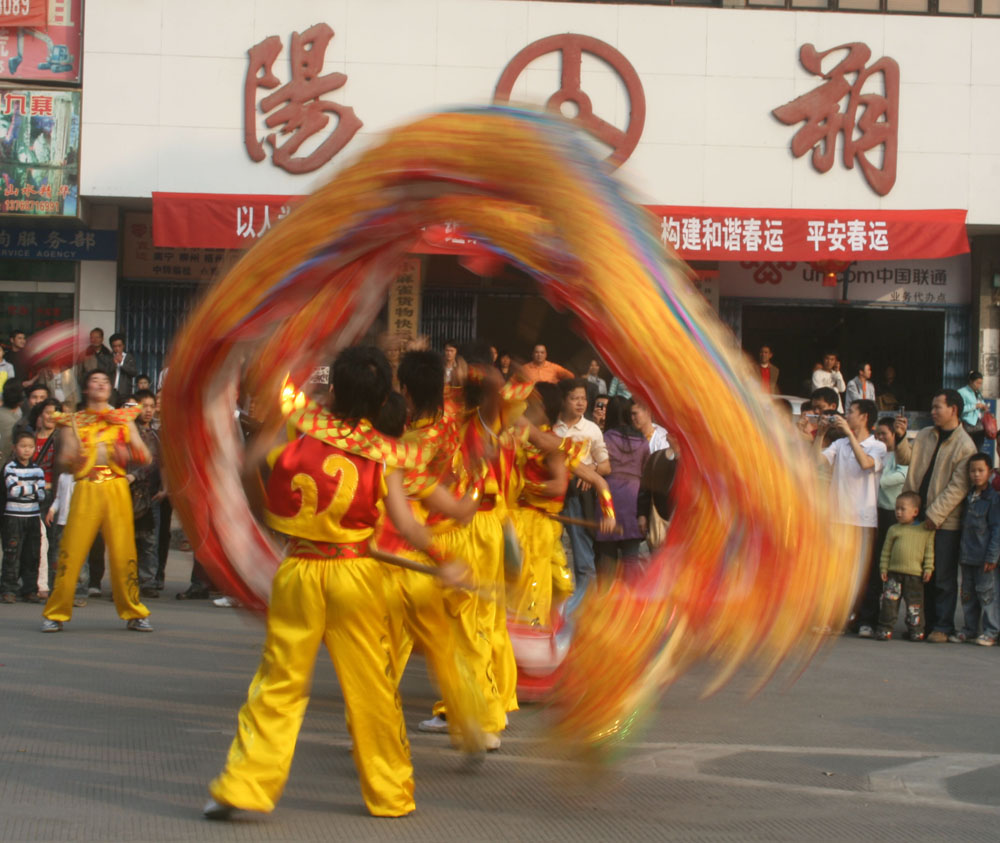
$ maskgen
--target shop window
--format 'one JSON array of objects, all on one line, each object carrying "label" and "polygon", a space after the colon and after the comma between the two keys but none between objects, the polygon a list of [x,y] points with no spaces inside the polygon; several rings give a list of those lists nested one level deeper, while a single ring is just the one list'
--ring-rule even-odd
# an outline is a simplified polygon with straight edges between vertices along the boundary
[{"label": "shop window", "polygon": [[881,11],[881,0],[838,0],[838,9],[846,11]]},{"label": "shop window", "polygon": [[891,12],[916,13],[927,13],[929,8],[928,0],[887,0],[887,10]]},{"label": "shop window", "polygon": [[938,0],[938,12],[941,14],[964,15],[973,15],[975,11],[975,0]]},{"label": "shop window", "polygon": [[791,0],[791,4],[792,8],[829,8],[830,3],[829,0]]},{"label": "shop window", "polygon": [[5,292],[0,295],[0,336],[5,342],[12,329],[22,330],[29,334],[56,323],[74,319],[74,295],[70,293]]},{"label": "shop window", "polygon": [[981,7],[981,14],[984,16],[1000,16],[1000,0],[982,0]]},{"label": "shop window", "polygon": [[8,280],[25,281],[66,282],[73,283],[76,279],[76,263],[71,261],[17,260],[0,260],[0,279]]},{"label": "shop window", "polygon": [[204,292],[204,287],[200,284],[121,281],[118,288],[118,312],[117,329],[126,335],[126,349],[135,356],[140,373],[149,375],[155,383],[174,337],[200,293]]}]

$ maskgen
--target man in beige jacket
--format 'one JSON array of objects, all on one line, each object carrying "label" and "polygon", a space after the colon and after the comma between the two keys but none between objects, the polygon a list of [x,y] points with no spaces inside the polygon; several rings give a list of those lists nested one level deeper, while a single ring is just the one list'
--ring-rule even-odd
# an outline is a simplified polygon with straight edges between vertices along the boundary
[{"label": "man in beige jacket", "polygon": [[921,516],[924,528],[935,531],[935,569],[932,579],[925,587],[925,612],[929,634],[927,641],[938,643],[946,642],[955,631],[954,621],[958,591],[958,562],[963,506],[969,487],[968,462],[977,449],[961,424],[963,400],[956,390],[944,389],[934,396],[931,409],[933,426],[920,431],[912,443],[905,438],[907,423],[904,417],[896,419],[895,432],[903,437],[896,449],[896,463],[910,466],[903,490],[918,492],[922,501]]}]

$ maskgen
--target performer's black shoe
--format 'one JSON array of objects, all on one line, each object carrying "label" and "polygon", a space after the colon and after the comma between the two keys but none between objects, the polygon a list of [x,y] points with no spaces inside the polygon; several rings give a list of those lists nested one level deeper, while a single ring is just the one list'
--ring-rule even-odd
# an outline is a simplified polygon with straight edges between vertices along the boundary
[{"label": "performer's black shoe", "polygon": [[214,799],[210,799],[203,808],[203,813],[206,818],[210,820],[218,820],[222,821],[229,820],[236,809],[232,806],[218,801]]}]

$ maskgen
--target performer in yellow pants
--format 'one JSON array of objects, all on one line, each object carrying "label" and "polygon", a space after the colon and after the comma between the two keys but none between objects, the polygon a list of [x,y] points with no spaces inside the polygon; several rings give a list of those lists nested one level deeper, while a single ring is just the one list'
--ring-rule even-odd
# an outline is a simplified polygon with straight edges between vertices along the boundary
[{"label": "performer in yellow pants", "polygon": [[43,611],[42,632],[57,632],[72,615],[74,593],[80,570],[99,530],[103,534],[109,555],[113,597],[119,616],[127,622],[130,630],[153,631],[148,619],[149,610],[140,602],[131,494],[125,471],[129,462],[147,464],[151,458],[134,424],[139,408],[112,409],[108,403],[111,393],[111,381],[103,371],[95,370],[88,374],[86,384],[87,409],[73,414],[56,414],[57,423],[63,427],[61,461],[73,471],[76,482],[66,526],[60,544],[57,573],[52,591]]},{"label": "performer in yellow pants", "polygon": [[95,466],[85,477],[77,479],[72,498],[69,517],[60,542],[57,572],[52,592],[43,611],[43,616],[54,622],[71,621],[75,591],[80,571],[99,530],[102,534],[108,551],[113,600],[119,616],[125,620],[145,618],[151,613],[140,601],[130,487],[127,480],[108,466]]},{"label": "performer in yellow pants", "polygon": [[381,564],[369,558],[308,558],[293,556],[285,558],[274,579],[262,660],[238,716],[238,730],[227,759],[225,770],[208,787],[216,802],[248,810],[271,812],[283,790],[293,757],[297,736],[307,707],[316,656],[321,643],[325,643],[340,682],[353,740],[353,757],[359,774],[362,794],[370,813],[376,816],[401,816],[415,810],[413,772],[387,639],[379,621],[387,616],[387,606],[383,589]]},{"label": "performer in yellow pants", "polygon": [[413,469],[421,463],[421,450],[379,435],[369,422],[388,397],[393,376],[385,357],[375,348],[354,347],[343,350],[333,365],[334,409],[332,414],[301,398],[288,411],[293,440],[271,453],[265,513],[267,526],[290,537],[288,555],[275,574],[262,659],[238,718],[238,729],[222,773],[209,785],[212,798],[203,811],[211,819],[227,819],[234,809],[271,811],[284,788],[308,699],[315,660],[321,641],[328,647],[342,689],[362,794],[371,815],[396,817],[414,811],[412,768],[390,647],[384,570],[366,553],[385,504],[400,533],[417,549],[428,549],[431,534],[414,520],[402,489],[402,471],[384,478],[383,467]]}]

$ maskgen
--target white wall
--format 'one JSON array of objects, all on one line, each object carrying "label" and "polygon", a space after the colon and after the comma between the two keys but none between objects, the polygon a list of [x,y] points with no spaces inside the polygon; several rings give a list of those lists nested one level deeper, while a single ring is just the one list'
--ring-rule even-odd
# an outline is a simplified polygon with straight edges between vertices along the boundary
[{"label": "white wall", "polygon": [[[306,194],[392,126],[437,107],[488,102],[502,69],[521,48],[544,36],[568,31],[595,36],[617,47],[638,70],[647,98],[647,122],[640,145],[621,171],[648,204],[824,208],[968,208],[971,224],[1000,224],[1000,20],[494,0],[132,0],[90,0],[87,4],[81,193],[102,196],[147,196],[153,191],[277,194]],[[839,158],[829,174],[816,174],[807,158],[793,159],[788,147],[795,130],[776,121],[769,111],[818,85],[799,65],[798,48],[809,41],[822,50],[850,41],[865,41],[876,58],[891,55],[901,66],[898,182],[886,198],[877,197],[856,169],[846,171]],[[325,72],[346,72],[348,83],[328,98],[353,106],[365,125],[349,146],[322,171],[294,177],[266,162],[252,164],[243,147],[242,101],[247,49],[268,35],[279,34],[286,45],[275,67],[283,82],[288,78],[288,34],[324,20],[336,33],[327,52]],[[609,70],[598,63],[584,64],[583,84],[600,116],[624,126],[627,99]],[[541,102],[558,88],[558,64],[553,56],[533,64],[519,81],[516,96]]]}]

